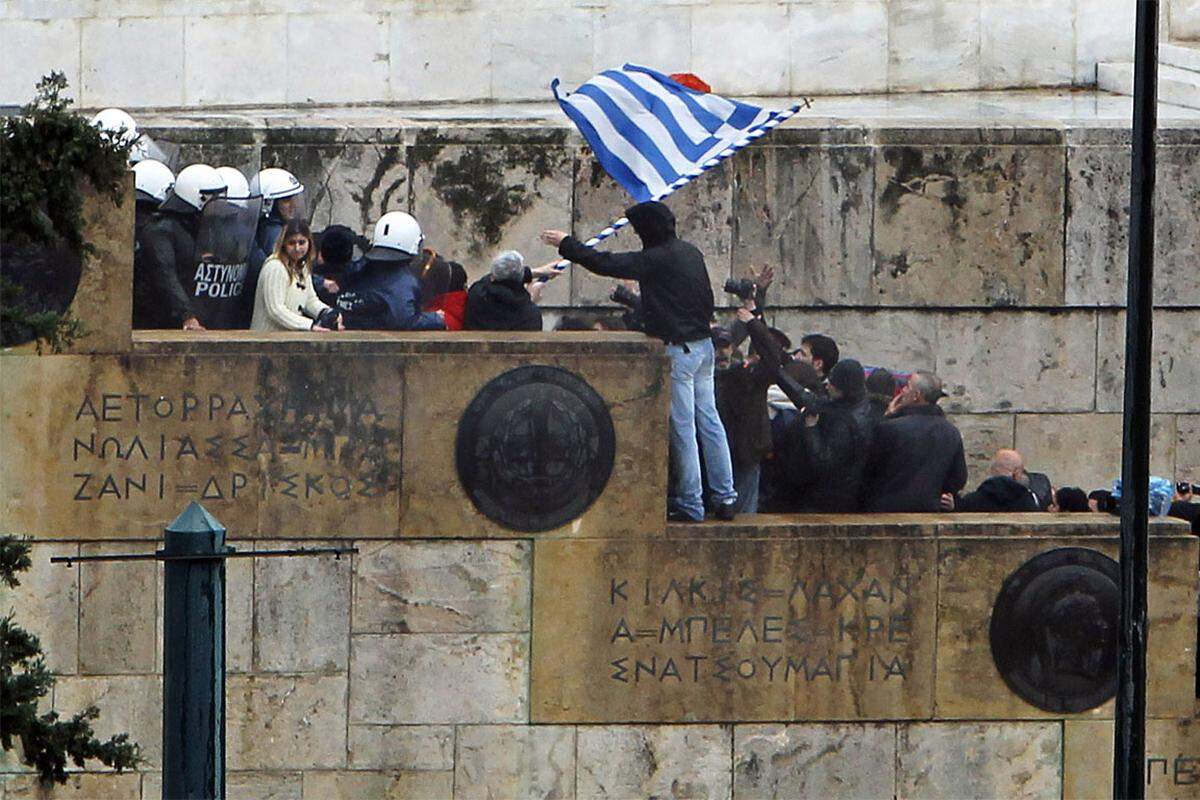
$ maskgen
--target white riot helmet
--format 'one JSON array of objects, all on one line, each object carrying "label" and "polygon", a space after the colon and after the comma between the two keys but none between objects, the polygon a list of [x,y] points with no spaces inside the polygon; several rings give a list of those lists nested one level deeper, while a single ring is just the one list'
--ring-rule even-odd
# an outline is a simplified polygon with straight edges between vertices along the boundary
[{"label": "white riot helmet", "polygon": [[269,216],[273,208],[275,200],[299,195],[304,191],[304,187],[293,174],[286,170],[279,168],[266,168],[257,173],[249,182],[249,195],[261,195],[263,199],[262,212],[264,216]]},{"label": "white riot helmet", "polygon": [[134,144],[139,136],[136,123],[128,113],[118,108],[106,108],[95,115],[90,123],[102,131],[110,134],[122,144]]},{"label": "white riot helmet", "polygon": [[175,181],[175,177],[172,171],[163,162],[152,159],[146,159],[135,164],[132,169],[135,175],[136,200],[141,201],[153,201],[159,203],[163,202]]},{"label": "white riot helmet", "polygon": [[401,260],[406,256],[414,256],[421,251],[423,236],[419,225],[415,218],[404,212],[389,212],[381,217],[376,224],[371,247],[364,256],[370,260]]},{"label": "white riot helmet", "polygon": [[[177,176],[168,203],[179,201],[197,211],[201,210],[210,198],[224,194],[226,187],[224,178],[212,167],[206,164],[193,164],[184,168]],[[180,207],[176,210],[187,211],[187,208]]]},{"label": "white riot helmet", "polygon": [[215,169],[225,181],[227,189],[226,196],[232,200],[243,199],[250,196],[249,185],[243,174],[237,169],[231,166],[220,166]]}]

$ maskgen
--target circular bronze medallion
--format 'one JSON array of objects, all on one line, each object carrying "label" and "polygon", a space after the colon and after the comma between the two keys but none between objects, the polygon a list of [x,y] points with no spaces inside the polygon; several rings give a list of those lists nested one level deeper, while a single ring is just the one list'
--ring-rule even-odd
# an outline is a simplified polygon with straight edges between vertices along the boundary
[{"label": "circular bronze medallion", "polygon": [[990,626],[990,642],[995,665],[1010,689],[1026,701],[1043,710],[1055,713],[1075,713],[1099,706],[1115,695],[1117,682],[1118,625],[1120,596],[1118,563],[1091,548],[1072,548],[1053,549],[1029,559],[1006,579],[994,605]]},{"label": "circular bronze medallion", "polygon": [[499,375],[483,387],[465,410],[458,426],[456,453],[458,477],[477,509],[488,518],[510,529],[530,532],[554,529],[578,517],[601,494],[610,476],[614,461],[615,437],[611,418],[602,398],[581,377],[563,369],[546,366],[522,366]]}]

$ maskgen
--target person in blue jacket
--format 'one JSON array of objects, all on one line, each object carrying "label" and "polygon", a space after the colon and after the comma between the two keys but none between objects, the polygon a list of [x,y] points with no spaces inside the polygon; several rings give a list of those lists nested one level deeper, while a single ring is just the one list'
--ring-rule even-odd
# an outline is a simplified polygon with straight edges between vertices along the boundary
[{"label": "person in blue jacket", "polygon": [[411,215],[403,212],[390,212],[381,217],[376,225],[371,247],[364,256],[362,267],[351,276],[338,295],[337,302],[346,329],[371,330],[445,330],[445,321],[441,311],[422,311],[423,303],[419,278],[409,266],[415,256],[420,253],[423,239],[419,224]]}]

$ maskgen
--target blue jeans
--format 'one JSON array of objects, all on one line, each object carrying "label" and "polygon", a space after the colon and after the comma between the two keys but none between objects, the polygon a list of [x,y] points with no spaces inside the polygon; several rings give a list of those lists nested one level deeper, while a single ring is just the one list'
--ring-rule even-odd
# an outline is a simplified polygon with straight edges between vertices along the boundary
[{"label": "blue jeans", "polygon": [[761,464],[753,464],[735,470],[735,487],[738,496],[737,513],[758,513],[759,486],[761,470]]},{"label": "blue jeans", "polygon": [[696,519],[704,518],[703,488],[701,481],[700,456],[697,434],[702,445],[711,495],[715,501],[722,504],[736,501],[731,460],[725,431],[717,410],[714,393],[714,353],[711,340],[706,338],[682,345],[667,345],[666,352],[671,361],[670,447],[677,467],[675,499],[678,509]]}]

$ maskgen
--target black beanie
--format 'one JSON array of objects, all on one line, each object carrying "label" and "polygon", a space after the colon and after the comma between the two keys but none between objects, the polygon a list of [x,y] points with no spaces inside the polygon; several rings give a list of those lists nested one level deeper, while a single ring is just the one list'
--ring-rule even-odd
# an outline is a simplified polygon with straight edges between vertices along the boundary
[{"label": "black beanie", "polygon": [[865,377],[861,364],[855,359],[844,359],[838,361],[829,373],[828,378],[829,383],[840,391],[844,397],[853,400],[861,399],[865,394]]}]

